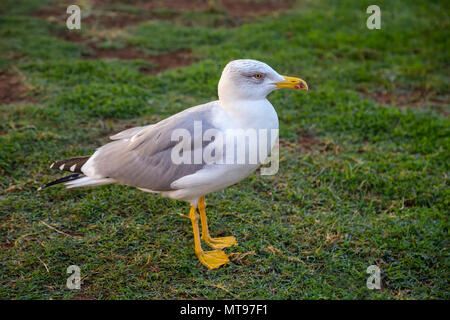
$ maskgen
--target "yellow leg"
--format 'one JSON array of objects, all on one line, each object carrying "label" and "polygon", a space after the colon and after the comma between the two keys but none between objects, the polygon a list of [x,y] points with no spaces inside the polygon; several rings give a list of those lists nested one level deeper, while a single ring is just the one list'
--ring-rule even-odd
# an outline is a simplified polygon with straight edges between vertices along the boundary
[{"label": "yellow leg", "polygon": [[206,204],[204,196],[199,199],[198,207],[200,212],[202,231],[202,239],[211,247],[215,249],[220,249],[232,246],[237,244],[236,238],[233,236],[217,238],[211,238],[208,228],[207,221],[206,212],[205,207],[206,209]]},{"label": "yellow leg", "polygon": [[191,206],[190,213],[190,217],[192,224],[193,228],[195,248],[195,252],[201,263],[211,269],[215,269],[230,261],[227,256],[223,251],[219,250],[207,251],[203,251],[201,247],[200,236],[198,225],[198,218],[196,212],[196,208],[193,206]]}]

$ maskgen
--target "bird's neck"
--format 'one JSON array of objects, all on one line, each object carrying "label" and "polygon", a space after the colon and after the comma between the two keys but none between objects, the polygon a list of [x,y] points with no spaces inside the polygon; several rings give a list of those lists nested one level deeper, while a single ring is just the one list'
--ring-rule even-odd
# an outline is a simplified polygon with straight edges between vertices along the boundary
[{"label": "bird's neck", "polygon": [[243,128],[255,128],[278,129],[278,119],[276,111],[270,102],[266,98],[259,100],[219,100],[221,106],[237,123],[238,121]]}]

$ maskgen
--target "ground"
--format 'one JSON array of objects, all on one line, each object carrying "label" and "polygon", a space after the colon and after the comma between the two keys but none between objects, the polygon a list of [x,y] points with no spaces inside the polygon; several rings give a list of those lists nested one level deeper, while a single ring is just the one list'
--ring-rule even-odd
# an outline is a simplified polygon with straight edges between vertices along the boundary
[{"label": "ground", "polygon": [[[449,299],[448,211],[450,195],[449,182],[449,1],[376,1],[382,11],[382,30],[368,30],[366,9],[372,1],[279,1],[261,0],[225,1],[149,1],[87,0],[79,1],[3,0],[0,6],[0,298],[5,299],[353,299]],[[200,264],[193,252],[193,237],[186,204],[120,185],[67,191],[62,185],[35,192],[39,186],[62,175],[48,168],[53,161],[91,153],[107,141],[110,134],[133,126],[154,123],[185,108],[216,99],[216,85],[225,63],[236,58],[252,58],[264,61],[283,74],[302,77],[309,83],[310,92],[278,91],[269,96],[280,117],[280,170],[276,176],[261,176],[258,172],[236,185],[207,197],[212,236],[236,235],[240,246],[226,249],[233,263],[212,272]],[[67,4],[78,3],[82,10],[82,30],[65,29]],[[367,267],[371,265],[379,266],[382,273],[382,290],[367,290]],[[66,288],[67,268],[73,264],[80,266],[82,282],[80,291]]]}]

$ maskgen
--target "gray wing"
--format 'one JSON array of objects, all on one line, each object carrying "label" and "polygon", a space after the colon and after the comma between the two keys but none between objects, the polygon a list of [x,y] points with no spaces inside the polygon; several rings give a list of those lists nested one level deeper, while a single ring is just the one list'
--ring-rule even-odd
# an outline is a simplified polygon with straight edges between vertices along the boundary
[{"label": "gray wing", "polygon": [[[173,190],[170,183],[184,176],[192,174],[204,167],[205,163],[195,164],[174,164],[171,158],[172,149],[180,141],[171,141],[172,132],[176,129],[182,128],[188,130],[191,135],[191,146],[193,151],[194,137],[194,121],[201,121],[203,131],[213,127],[212,122],[215,110],[218,106],[217,101],[190,108],[158,123],[147,127],[137,128],[131,128],[112,137],[116,139],[122,139],[110,143],[98,149],[92,158],[92,165],[96,176],[104,178],[112,178],[119,183],[155,191],[166,191]],[[203,148],[208,144],[202,141],[201,144]],[[134,133],[132,129],[137,129]]]},{"label": "gray wing", "polygon": [[141,127],[143,126],[137,127],[135,127],[124,130],[114,135],[110,136],[110,139],[113,140],[117,140],[130,138],[136,134],[140,131],[145,130],[150,127],[153,127],[153,125],[149,125],[151,126]]}]

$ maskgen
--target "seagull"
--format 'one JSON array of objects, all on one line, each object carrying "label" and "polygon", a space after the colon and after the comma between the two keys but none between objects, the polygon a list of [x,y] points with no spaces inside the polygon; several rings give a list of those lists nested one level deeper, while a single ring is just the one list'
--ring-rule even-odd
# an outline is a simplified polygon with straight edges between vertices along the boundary
[{"label": "seagull", "polygon": [[[39,190],[62,182],[69,188],[114,184],[118,184],[136,187],[143,191],[160,194],[164,197],[187,201],[190,205],[189,217],[192,223],[195,253],[201,263],[210,269],[215,269],[229,262],[229,258],[222,249],[237,244],[236,238],[232,236],[216,238],[211,237],[207,224],[205,196],[235,184],[252,174],[266,159],[275,145],[274,137],[263,139],[263,135],[256,135],[256,142],[267,146],[256,161],[249,161],[251,139],[244,139],[244,150],[234,144],[235,140],[228,138],[233,130],[275,131],[278,140],[278,118],[275,109],[267,99],[267,95],[276,89],[285,88],[308,90],[307,82],[299,78],[280,75],[268,65],[259,61],[248,59],[240,59],[229,62],[225,67],[218,84],[218,100],[186,109],[155,124],[127,129],[110,137],[112,141],[97,149],[92,155],[77,157],[52,163],[50,168],[71,172],[71,174],[43,185]],[[202,250],[201,239],[214,250],[207,251]],[[246,161],[235,161],[241,150]],[[198,225],[200,215],[202,235]]]}]

